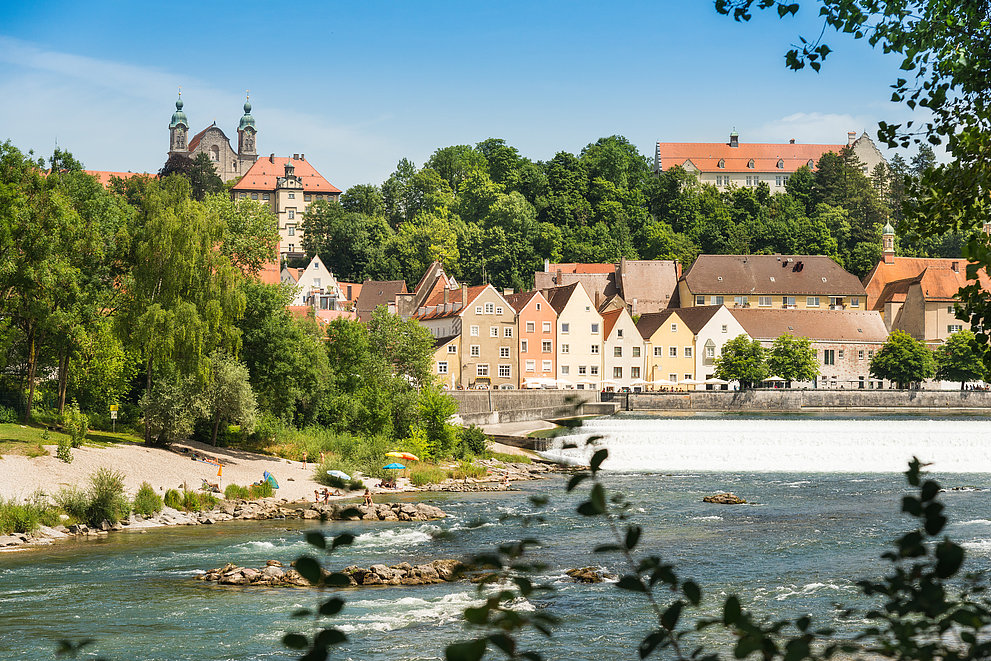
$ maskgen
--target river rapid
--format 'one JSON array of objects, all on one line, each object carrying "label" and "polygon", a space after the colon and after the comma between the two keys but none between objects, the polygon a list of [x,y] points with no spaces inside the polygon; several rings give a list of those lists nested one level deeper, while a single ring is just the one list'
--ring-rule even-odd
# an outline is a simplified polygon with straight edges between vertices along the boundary
[{"label": "river rapid", "polygon": [[[906,487],[901,472],[913,454],[933,463],[933,473],[949,491],[943,494],[951,521],[949,534],[967,548],[967,569],[988,570],[991,559],[991,456],[987,443],[988,418],[968,417],[689,416],[673,418],[623,415],[593,421],[558,444],[578,446],[550,451],[557,457],[580,461],[586,436],[600,436],[612,455],[605,465],[607,487],[623,492],[633,504],[633,517],[644,526],[642,548],[676,563],[681,576],[694,578],[704,590],[703,614],[715,614],[726,593],[740,594],[745,605],[771,618],[811,613],[818,622],[837,623],[834,605],[869,606],[854,586],[857,579],[880,577],[886,569],[879,556],[910,521],[897,510]],[[314,606],[319,595],[307,590],[222,587],[194,580],[198,572],[227,563],[259,567],[269,558],[288,562],[307,550],[300,531],[313,525],[298,521],[252,521],[114,534],[97,541],[74,541],[25,552],[0,554],[0,659],[52,659],[59,638],[95,638],[92,651],[112,660],[225,660],[292,659],[279,642],[286,631],[306,631],[310,622],[289,617],[294,609]],[[425,494],[419,497],[449,512],[448,520],[426,524],[336,523],[324,527],[329,534],[347,530],[357,534],[356,543],[325,559],[329,567],[462,557],[526,535],[541,539],[542,580],[556,589],[517,605],[525,609],[545,609],[562,619],[552,639],[526,638],[549,659],[636,659],[636,644],[650,628],[643,598],[618,590],[614,584],[575,585],[564,576],[564,570],[593,564],[622,573],[620,558],[590,553],[595,545],[611,541],[601,523],[573,512],[581,494],[565,494],[563,476],[515,485],[519,491],[472,494]],[[462,624],[461,612],[478,599],[474,585],[456,583],[431,586],[376,588],[343,591],[347,604],[335,623],[350,636],[334,658],[377,661],[443,659],[443,646],[471,635]],[[740,506],[704,505],[703,495],[730,490],[752,503]],[[548,495],[550,504],[538,511],[527,498],[532,495]],[[525,527],[515,516],[541,513],[546,517]],[[838,622],[847,631],[859,621]]]}]

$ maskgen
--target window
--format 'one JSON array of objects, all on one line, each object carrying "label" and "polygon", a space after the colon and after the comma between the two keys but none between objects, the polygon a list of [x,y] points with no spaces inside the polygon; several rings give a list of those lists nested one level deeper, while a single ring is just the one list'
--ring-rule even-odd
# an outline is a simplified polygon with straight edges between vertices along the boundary
[{"label": "window", "polygon": [[453,354],[457,353],[457,346],[453,344],[451,344],[447,346],[447,353],[449,354]]},{"label": "window", "polygon": [[293,192],[289,192],[291,193],[288,193],[288,198],[291,199],[295,199],[295,195]]},{"label": "window", "polygon": [[768,296],[758,296],[758,307],[770,307],[772,304],[772,297]]},{"label": "window", "polygon": [[688,358],[692,357],[693,349],[694,348],[690,346],[686,346],[683,350],[684,354],[683,352],[684,357]]},{"label": "window", "polygon": [[806,306],[809,307],[819,307],[820,303],[820,298],[811,296],[807,297]]},{"label": "window", "polygon": [[726,333],[728,332],[728,326],[725,324],[724,323],[721,327],[721,332],[725,334]]},{"label": "window", "polygon": [[721,169],[725,168],[725,161],[724,159],[720,159],[718,163],[718,167]]},{"label": "window", "polygon": [[598,355],[600,353],[599,350],[600,345],[596,344],[592,344],[590,348],[590,353],[594,355]]},{"label": "window", "polygon": [[291,220],[295,218],[295,209],[291,208],[287,210],[287,218]]},{"label": "window", "polygon": [[487,377],[489,374],[489,365],[486,363],[480,363],[476,365],[476,376],[481,377]]},{"label": "window", "polygon": [[618,338],[622,338],[623,336],[623,329],[617,329],[617,336]]},{"label": "window", "polygon": [[501,378],[511,378],[511,365],[507,364],[500,364],[498,367],[498,376]]},{"label": "window", "polygon": [[295,236],[295,232],[296,226],[294,225],[287,225],[287,235],[290,236]]},{"label": "window", "polygon": [[747,167],[751,169],[752,169],[755,167],[755,163],[754,159],[750,159],[748,162]]},{"label": "window", "polygon": [[254,192],[252,192],[251,195],[251,199],[254,200],[258,200],[258,193]]},{"label": "window", "polygon": [[560,368],[560,372],[562,376],[567,375],[569,375],[570,369],[571,368],[567,365],[562,365]]},{"label": "window", "polygon": [[858,350],[858,360],[864,360],[865,354],[864,350]]},{"label": "window", "polygon": [[794,307],[796,304],[796,297],[792,296],[783,296],[783,307]]},{"label": "window", "polygon": [[677,358],[677,347],[673,346],[669,347],[669,357]]},{"label": "window", "polygon": [[470,328],[470,335],[475,337],[479,336],[479,326],[477,325],[472,325]]},{"label": "window", "polygon": [[531,321],[527,321],[525,327],[525,329],[527,333],[531,333],[535,332],[535,322]]},{"label": "window", "polygon": [[613,370],[613,378],[622,378],[623,376],[623,368],[621,367],[614,367]]},{"label": "window", "polygon": [[811,158],[807,163],[807,167],[811,169],[814,168],[814,162]]},{"label": "window", "polygon": [[535,306],[536,311],[540,311],[541,309],[541,303],[539,302],[537,302]]},{"label": "window", "polygon": [[738,307],[745,307],[749,306],[749,301],[747,296],[734,296],[734,305]]},{"label": "window", "polygon": [[470,356],[473,357],[479,357],[480,355],[480,345],[470,345]]},{"label": "window", "polygon": [[475,309],[475,313],[476,315],[480,315],[483,313],[483,309],[482,306],[476,306]]},{"label": "window", "polygon": [[525,370],[528,372],[535,372],[536,368],[536,360],[525,360]]},{"label": "window", "polygon": [[685,374],[684,377],[685,380],[689,380],[693,379],[693,375],[691,374]]},{"label": "window", "polygon": [[677,323],[671,323],[670,326],[670,332],[675,333],[677,333],[678,329]]},{"label": "window", "polygon": [[513,337],[513,327],[511,326],[505,326],[504,329],[504,337]]},{"label": "window", "polygon": [[695,298],[696,305],[697,305],[701,306],[705,304],[705,299],[704,295],[697,295]]},{"label": "window", "polygon": [[960,324],[952,324],[947,326],[947,332],[951,334],[954,333],[958,332],[962,330],[962,325]]},{"label": "window", "polygon": [[542,363],[542,371],[546,372],[552,370],[552,361],[550,360],[543,360]]},{"label": "window", "polygon": [[724,184],[724,179],[722,175],[717,175],[716,178],[716,185],[719,186],[723,186]]},{"label": "window", "polygon": [[724,300],[724,296],[711,296],[710,299],[710,304],[715,305],[722,305]]},{"label": "window", "polygon": [[544,340],[541,344],[541,349],[542,353],[551,353],[553,349],[552,348],[552,341],[548,340]]},{"label": "window", "polygon": [[635,347],[632,347],[632,357],[637,358],[641,357],[641,347],[637,346],[633,346]]},{"label": "window", "polygon": [[599,366],[597,365],[592,365],[589,369],[589,373],[591,376],[595,376],[599,375]]},{"label": "window", "polygon": [[842,360],[844,359],[845,351],[841,349],[842,350],[838,350],[838,359]]},{"label": "window", "polygon": [[859,307],[859,297],[853,297],[850,299],[850,303],[851,307]]},{"label": "window", "polygon": [[510,348],[508,347],[500,347],[499,351],[501,359],[510,358]]},{"label": "window", "polygon": [[641,375],[641,368],[638,366],[635,366],[631,367],[631,378],[635,379],[639,379]]},{"label": "window", "polygon": [[492,303],[485,303],[484,306],[484,310],[485,314],[493,314],[494,312],[494,304]]},{"label": "window", "polygon": [[655,346],[657,347],[654,347],[654,355],[655,357],[659,357],[663,355],[663,347],[659,346]]},{"label": "window", "polygon": [[289,245],[288,243],[288,252],[292,253],[295,252],[295,244],[290,243]]},{"label": "window", "polygon": [[437,363],[437,374],[448,374],[448,362],[442,361]]},{"label": "window", "polygon": [[668,376],[670,381],[675,382],[677,382],[678,379],[677,374],[673,373],[669,373]]},{"label": "window", "polygon": [[753,181],[754,177],[750,176],[746,176],[746,185],[749,186],[753,186]]},{"label": "window", "polygon": [[713,359],[715,356],[715,347],[709,346],[710,347],[706,347],[706,351],[705,352],[706,358]]},{"label": "window", "polygon": [[528,352],[528,340],[523,339],[525,340],[521,340],[521,344],[520,348],[521,352],[525,353]]},{"label": "window", "polygon": [[952,314],[954,313],[954,306],[952,305],[948,305],[947,308],[947,313]]},{"label": "window", "polygon": [[270,200],[270,195],[269,193],[265,193],[262,195],[262,199],[266,201]]},{"label": "window", "polygon": [[321,279],[319,278],[313,278],[312,281],[312,286],[318,288],[322,287],[321,286]]},{"label": "window", "polygon": [[835,350],[823,350],[823,365],[835,365]]},{"label": "window", "polygon": [[569,334],[570,327],[570,323],[562,323],[561,326],[561,333],[564,334]]},{"label": "window", "polygon": [[490,326],[490,337],[495,337],[495,338],[499,337],[499,330],[497,326]]},{"label": "window", "polygon": [[585,366],[578,366],[578,374],[579,376],[583,376],[587,374],[587,367]]},{"label": "window", "polygon": [[243,192],[242,192],[238,194],[240,199],[245,199],[247,194]]},{"label": "window", "polygon": [[784,160],[779,158],[775,166],[779,169],[783,169],[784,167]]},{"label": "window", "polygon": [[621,346],[618,346],[614,347],[614,357],[622,357],[622,352],[623,354],[622,348]]},{"label": "window", "polygon": [[563,354],[568,354],[570,351],[570,345],[568,344],[564,344],[560,345],[560,352]]},{"label": "window", "polygon": [[599,332],[599,324],[597,323],[592,323],[591,326],[591,333],[594,334],[598,334]]},{"label": "window", "polygon": [[309,194],[304,194],[304,201],[308,201],[307,202],[311,201],[311,195]]},{"label": "window", "polygon": [[546,333],[552,332],[552,327],[551,322],[545,320],[542,324],[542,330],[545,334]]}]

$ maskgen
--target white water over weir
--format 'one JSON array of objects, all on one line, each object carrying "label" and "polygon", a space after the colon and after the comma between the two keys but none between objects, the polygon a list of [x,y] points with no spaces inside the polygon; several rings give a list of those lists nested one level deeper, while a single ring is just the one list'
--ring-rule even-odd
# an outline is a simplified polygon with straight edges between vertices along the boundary
[{"label": "white water over weir", "polygon": [[[929,419],[912,417],[845,419],[798,417],[791,418],[695,417],[656,419],[609,417],[589,421],[574,434],[557,438],[554,448],[542,453],[546,458],[572,464],[586,464],[594,449],[586,446],[586,438],[601,434],[600,445],[609,449],[609,457],[603,465],[604,470],[630,472],[708,471],[773,472],[879,473],[904,471],[913,455],[932,465],[927,469],[936,472],[991,472],[991,425],[988,420],[961,418]],[[566,444],[578,445],[574,448],[561,448]]]}]

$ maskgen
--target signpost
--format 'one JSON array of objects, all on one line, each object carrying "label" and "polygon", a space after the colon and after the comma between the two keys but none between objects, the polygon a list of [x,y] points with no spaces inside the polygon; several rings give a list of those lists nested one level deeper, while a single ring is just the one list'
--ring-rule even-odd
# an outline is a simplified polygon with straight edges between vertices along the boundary
[{"label": "signpost", "polygon": [[118,410],[118,405],[114,404],[115,405],[110,405],[110,416],[112,421],[113,427],[113,431],[115,434],[115,428]]}]

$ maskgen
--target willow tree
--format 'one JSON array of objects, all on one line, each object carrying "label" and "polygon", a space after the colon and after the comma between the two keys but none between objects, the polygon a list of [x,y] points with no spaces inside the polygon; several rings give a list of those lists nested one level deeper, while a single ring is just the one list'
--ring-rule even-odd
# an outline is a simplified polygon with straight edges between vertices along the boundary
[{"label": "willow tree", "polygon": [[[204,384],[210,379],[210,354],[217,350],[236,355],[239,348],[240,332],[234,323],[244,314],[245,298],[240,285],[243,275],[222,251],[225,224],[216,211],[192,199],[190,183],[184,177],[171,176],[149,185],[142,206],[143,225],[136,244],[129,312],[122,317],[124,332],[142,353],[146,371],[146,398],[151,397],[158,378],[171,380],[193,378]],[[146,424],[145,443],[166,444],[171,441],[165,425],[153,441],[151,427]]]}]

